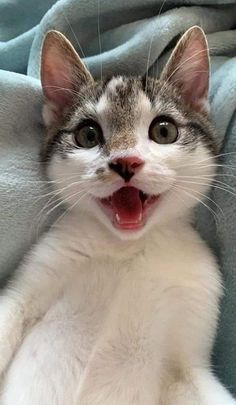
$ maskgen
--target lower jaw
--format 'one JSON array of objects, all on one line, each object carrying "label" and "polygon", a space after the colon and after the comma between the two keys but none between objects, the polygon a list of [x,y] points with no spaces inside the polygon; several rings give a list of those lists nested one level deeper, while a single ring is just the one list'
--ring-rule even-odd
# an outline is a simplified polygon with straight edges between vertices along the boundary
[{"label": "lower jaw", "polygon": [[141,221],[137,223],[120,223],[115,220],[117,219],[114,219],[112,223],[113,223],[114,228],[124,231],[129,232],[136,231],[141,229],[145,226],[146,222],[143,218],[142,221]]}]

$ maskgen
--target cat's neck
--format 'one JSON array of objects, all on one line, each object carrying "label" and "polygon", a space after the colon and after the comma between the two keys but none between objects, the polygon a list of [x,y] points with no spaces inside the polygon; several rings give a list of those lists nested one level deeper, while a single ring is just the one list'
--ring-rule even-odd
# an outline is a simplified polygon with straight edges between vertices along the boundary
[{"label": "cat's neck", "polygon": [[153,241],[168,239],[170,234],[178,234],[184,231],[185,228],[190,226],[190,222],[188,218],[182,218],[170,223],[154,227],[137,239],[123,240],[114,234],[95,218],[89,215],[76,212],[71,213],[66,215],[52,227],[52,231],[69,242],[76,243],[85,254],[91,255],[104,254],[121,259],[123,258],[132,256],[144,250],[148,245],[153,244]]}]

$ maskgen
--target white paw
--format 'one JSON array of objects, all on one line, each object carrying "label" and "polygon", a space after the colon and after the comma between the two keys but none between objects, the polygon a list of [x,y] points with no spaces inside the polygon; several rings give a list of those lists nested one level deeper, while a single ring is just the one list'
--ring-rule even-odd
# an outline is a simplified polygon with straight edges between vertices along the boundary
[{"label": "white paw", "polygon": [[21,341],[22,335],[22,318],[21,314],[16,311],[13,312],[8,306],[3,305],[1,309],[0,316],[0,381],[3,374],[6,370],[17,348]]}]

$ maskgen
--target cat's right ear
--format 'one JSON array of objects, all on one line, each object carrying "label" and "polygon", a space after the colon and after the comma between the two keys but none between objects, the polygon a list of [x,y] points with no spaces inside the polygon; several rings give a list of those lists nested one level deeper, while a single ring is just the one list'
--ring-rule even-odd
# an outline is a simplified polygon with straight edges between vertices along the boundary
[{"label": "cat's right ear", "polygon": [[59,119],[73,104],[75,96],[79,92],[81,85],[88,83],[94,80],[69,41],[65,37],[65,36],[57,31],[49,31],[46,35],[42,48],[41,67],[41,81],[44,95],[46,99],[46,105],[43,113],[45,122],[49,126]]}]

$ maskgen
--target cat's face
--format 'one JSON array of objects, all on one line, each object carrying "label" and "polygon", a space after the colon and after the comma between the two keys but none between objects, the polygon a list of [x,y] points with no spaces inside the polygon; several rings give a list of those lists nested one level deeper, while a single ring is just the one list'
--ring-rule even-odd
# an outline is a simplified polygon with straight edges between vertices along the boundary
[{"label": "cat's face", "polygon": [[[185,215],[203,196],[214,173],[214,145],[211,127],[207,118],[208,60],[205,38],[200,28],[193,28],[180,42],[165,69],[160,80],[122,77],[114,77],[104,82],[95,82],[87,71],[66,40],[56,32],[50,33],[46,38],[43,52],[42,81],[45,94],[50,103],[46,105],[44,116],[49,129],[48,139],[45,143],[43,154],[48,162],[48,174],[61,190],[61,196],[70,209],[94,216],[120,238],[137,238],[152,226],[165,222],[172,221],[177,217]],[[53,66],[53,62],[57,68],[56,72]]]}]

